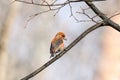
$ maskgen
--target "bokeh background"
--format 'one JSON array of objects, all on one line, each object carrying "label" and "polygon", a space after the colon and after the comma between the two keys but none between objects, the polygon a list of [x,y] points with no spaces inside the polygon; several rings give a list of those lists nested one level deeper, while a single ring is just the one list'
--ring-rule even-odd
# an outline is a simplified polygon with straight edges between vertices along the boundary
[{"label": "bokeh background", "polygon": [[[65,46],[67,46],[83,32],[88,28],[96,23],[92,22],[76,22],[74,18],[70,17],[70,13],[69,6],[62,8],[56,16],[54,16],[55,12],[50,12],[42,14],[39,15],[34,18],[28,23],[27,27],[25,27],[27,21],[29,17],[30,16],[41,11],[45,10],[47,8],[38,6],[25,4],[26,3],[15,2],[11,4],[12,0],[0,0],[0,80],[19,80],[25,76],[32,72],[41,66],[49,60],[50,55],[49,51],[51,39],[54,37],[57,32],[61,31],[65,33],[67,38],[67,41],[65,41]],[[62,57],[44,70],[40,73],[34,77],[29,80],[120,80],[120,33],[112,28],[110,27],[105,26],[98,29],[97,29],[89,34],[76,45]],[[109,17],[113,15],[116,11],[120,13],[120,0],[106,0],[108,1],[100,2],[94,2],[95,5],[105,14]],[[72,4],[73,10],[74,15],[80,20],[86,20],[86,19],[85,15],[81,15],[76,13],[76,11],[81,11],[80,7],[84,8],[88,8],[88,6],[83,2],[79,3]],[[118,15],[111,19],[119,24],[120,22],[120,16]],[[89,9],[87,13],[92,16],[96,15],[90,10]],[[34,0],[36,2],[40,0]],[[29,1],[31,0],[26,0]]]}]

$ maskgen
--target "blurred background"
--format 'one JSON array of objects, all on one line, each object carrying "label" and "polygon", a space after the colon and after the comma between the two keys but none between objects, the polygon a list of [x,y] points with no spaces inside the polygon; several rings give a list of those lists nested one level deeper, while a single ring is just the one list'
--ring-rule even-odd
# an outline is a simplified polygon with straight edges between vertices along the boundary
[{"label": "blurred background", "polygon": [[[65,46],[67,46],[83,32],[88,28],[96,23],[92,22],[76,22],[76,20],[72,17],[70,17],[70,11],[69,6],[62,8],[56,16],[54,16],[55,12],[50,12],[42,14],[39,15],[34,18],[28,23],[27,27],[25,27],[27,21],[29,17],[30,16],[41,11],[45,10],[46,8],[38,6],[25,4],[26,3],[15,2],[11,4],[12,0],[0,0],[0,80],[19,80],[25,76],[32,72],[41,66],[45,63],[50,60],[50,51],[49,53],[51,39],[54,37],[57,32],[61,31],[65,33],[66,35],[67,41],[65,41]],[[120,33],[112,28],[110,27],[105,26],[98,29],[97,29],[89,34],[70,50],[62,57],[44,70],[34,77],[29,80],[120,80]],[[116,11],[120,13],[120,0],[106,0],[108,1],[100,2],[94,2],[95,5],[105,14],[109,17],[113,15]],[[79,3],[72,4],[73,10],[74,15],[80,20],[86,20],[86,16],[85,15],[77,14],[76,11],[81,11],[80,7],[84,8],[88,8],[88,6],[83,2]],[[120,15],[118,15],[111,19],[119,24],[120,22]],[[96,15],[90,10],[89,9],[87,13],[92,16]],[[39,0],[34,0],[35,2],[39,2]],[[25,1],[29,1],[31,0],[27,0]]]}]

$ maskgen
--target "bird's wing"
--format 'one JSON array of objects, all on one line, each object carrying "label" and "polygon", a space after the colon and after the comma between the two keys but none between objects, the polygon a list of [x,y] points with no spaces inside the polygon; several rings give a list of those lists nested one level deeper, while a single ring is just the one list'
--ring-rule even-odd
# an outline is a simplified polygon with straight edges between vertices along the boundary
[{"label": "bird's wing", "polygon": [[61,40],[53,40],[50,47],[50,53],[56,53],[56,51],[58,48],[63,42],[63,40],[59,39]]},{"label": "bird's wing", "polygon": [[51,54],[54,53],[54,49],[52,44],[51,42],[50,51]]}]

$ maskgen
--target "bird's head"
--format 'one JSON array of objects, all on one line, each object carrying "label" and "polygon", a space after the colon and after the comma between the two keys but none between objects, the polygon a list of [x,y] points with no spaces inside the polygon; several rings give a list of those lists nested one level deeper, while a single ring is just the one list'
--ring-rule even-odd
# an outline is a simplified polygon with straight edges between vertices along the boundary
[{"label": "bird's head", "polygon": [[58,32],[56,35],[56,37],[60,38],[64,40],[67,40],[65,34],[62,32]]}]

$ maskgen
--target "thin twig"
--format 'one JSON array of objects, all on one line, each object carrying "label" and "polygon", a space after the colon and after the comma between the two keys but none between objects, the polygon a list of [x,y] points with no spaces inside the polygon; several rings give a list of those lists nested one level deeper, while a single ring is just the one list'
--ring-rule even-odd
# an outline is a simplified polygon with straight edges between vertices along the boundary
[{"label": "thin twig", "polygon": [[[73,13],[73,9],[71,3],[67,4],[69,5],[70,13],[70,17],[72,17],[78,22],[80,21],[75,17]],[[70,1],[68,0],[67,0],[68,2]]]},{"label": "thin twig", "polygon": [[116,13],[118,14],[115,14],[108,18],[110,19],[118,15],[120,15],[120,13]]},{"label": "thin twig", "polygon": [[[70,16],[70,17],[73,16],[73,12],[71,4],[69,2],[68,6],[69,5],[71,15]],[[67,0],[68,2],[70,1],[68,0]]]},{"label": "thin twig", "polygon": [[43,0],[48,6],[51,11],[51,7],[49,3],[45,0]]},{"label": "thin twig", "polygon": [[59,7],[54,15],[54,16],[58,15],[56,14],[66,5],[63,5]]},{"label": "thin twig", "polygon": [[[82,14],[89,18],[89,20],[82,20],[84,22],[84,21],[87,22],[91,21],[95,23],[99,23],[100,19],[99,21],[95,21],[94,18],[97,17],[98,17],[98,15],[92,16],[94,17],[90,17],[86,12],[86,10],[91,9],[89,8],[84,8],[86,9],[81,8],[82,12],[76,12],[76,13]],[[79,21],[80,23],[81,21],[81,20]]]},{"label": "thin twig", "polygon": [[46,13],[52,11],[56,11],[57,9],[57,12],[53,15],[55,16],[59,11],[62,7],[65,7],[63,6],[56,8],[52,9],[52,7],[50,10],[50,8],[47,10],[40,12],[37,13],[30,16],[29,17],[26,23],[25,24],[25,28],[26,28],[28,24],[32,19],[41,14]]},{"label": "thin twig", "polygon": [[[27,1],[20,0],[16,0],[13,2],[18,1],[16,2],[21,2],[27,4],[29,4],[41,6],[49,6],[46,4],[45,4],[41,3],[43,4],[29,2]],[[54,3],[50,4],[49,5],[50,6],[57,6],[66,5],[70,3],[82,2],[78,0],[79,1],[75,0],[77,1],[68,1],[70,2],[66,1],[65,2],[58,4],[52,4]]]},{"label": "thin twig", "polygon": [[59,0],[53,0],[55,1],[51,0],[53,1],[52,4],[53,5]]}]

